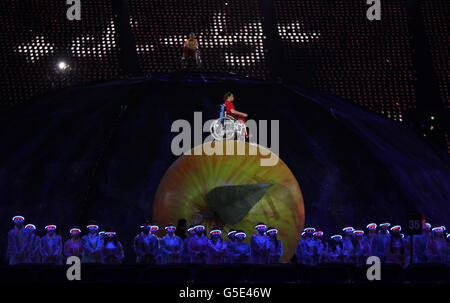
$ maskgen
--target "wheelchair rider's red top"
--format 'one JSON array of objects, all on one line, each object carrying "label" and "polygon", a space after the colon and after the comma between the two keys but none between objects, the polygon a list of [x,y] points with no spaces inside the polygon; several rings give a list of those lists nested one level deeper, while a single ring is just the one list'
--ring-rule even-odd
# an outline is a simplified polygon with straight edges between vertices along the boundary
[{"label": "wheelchair rider's red top", "polygon": [[[226,100],[224,104],[225,106],[225,111],[227,115],[233,118],[242,121],[245,125],[246,120],[244,117],[236,115],[231,113],[231,110],[236,108],[235,107],[234,105],[231,101],[227,100]],[[242,131],[245,136],[247,137],[248,135],[246,130],[245,127],[244,127]]]},{"label": "wheelchair rider's red top", "polygon": [[243,117],[239,116],[236,115],[231,113],[231,110],[235,109],[235,107],[234,105],[231,101],[227,100],[226,100],[224,104],[226,109],[226,114],[231,117],[235,119],[239,119],[244,121],[245,123],[245,119]]}]

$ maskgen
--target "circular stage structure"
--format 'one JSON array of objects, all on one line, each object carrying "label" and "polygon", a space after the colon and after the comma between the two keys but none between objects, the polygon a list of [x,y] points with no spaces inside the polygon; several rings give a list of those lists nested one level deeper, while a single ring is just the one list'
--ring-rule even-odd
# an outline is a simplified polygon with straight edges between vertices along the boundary
[{"label": "circular stage structure", "polygon": [[[250,243],[250,235],[255,233],[255,225],[259,222],[265,223],[268,227],[273,226],[279,229],[278,238],[283,242],[284,250],[283,261],[287,263],[295,252],[299,236],[299,232],[303,229],[305,217],[303,199],[299,185],[295,177],[285,163],[264,147],[257,145],[252,146],[246,142],[229,140],[208,142],[194,148],[186,154],[177,159],[167,170],[158,187],[153,205],[153,221],[162,226],[171,223],[176,223],[179,218],[187,218],[191,224],[202,224],[209,230],[219,226],[225,233],[232,229],[245,231],[248,236],[246,241]],[[276,164],[269,166],[261,166],[261,159],[273,158]],[[214,149],[212,156],[208,149]],[[251,151],[252,147],[256,150]]]}]

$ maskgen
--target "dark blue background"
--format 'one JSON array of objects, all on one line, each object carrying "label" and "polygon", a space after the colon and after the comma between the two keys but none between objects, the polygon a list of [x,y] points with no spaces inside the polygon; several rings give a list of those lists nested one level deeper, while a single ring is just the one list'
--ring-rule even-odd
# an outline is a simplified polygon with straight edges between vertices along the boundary
[{"label": "dark blue background", "polygon": [[235,77],[177,76],[171,75],[151,79],[134,79],[85,87],[76,87],[43,96],[28,105],[0,113],[0,179],[1,227],[0,248],[6,252],[6,232],[12,226],[11,217],[19,213],[38,226],[38,233],[42,233],[44,224],[53,223],[59,225],[63,236],[67,239],[69,227],[83,225],[93,217],[103,227],[114,226],[125,247],[128,261],[133,261],[132,240],[143,220],[152,218],[152,202],[159,182],[166,170],[176,158],[170,151],[171,141],[175,134],[170,132],[171,123],[178,119],[193,120],[194,111],[202,111],[204,121],[216,118],[223,95],[228,90],[236,93],[236,109],[246,112],[255,120],[280,119],[280,157],[290,168],[299,182],[305,201],[306,225],[321,228],[329,236],[347,224],[360,228],[372,221],[378,222],[386,220],[402,225],[409,213],[424,213],[433,225],[449,223],[450,175],[448,154],[432,149],[419,137],[405,126],[367,112],[343,100],[279,84],[254,81]]}]

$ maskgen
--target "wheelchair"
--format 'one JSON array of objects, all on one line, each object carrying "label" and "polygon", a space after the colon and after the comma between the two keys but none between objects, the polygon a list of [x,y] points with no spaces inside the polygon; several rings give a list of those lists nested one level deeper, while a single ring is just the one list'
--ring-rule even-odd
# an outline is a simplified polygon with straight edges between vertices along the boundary
[{"label": "wheelchair", "polygon": [[195,67],[199,68],[202,64],[201,56],[200,54],[200,50],[198,49],[196,50],[195,51],[195,56],[193,57],[188,56],[187,58],[185,55],[184,51],[183,49],[182,58],[182,65],[183,69],[191,69]]},{"label": "wheelchair", "polygon": [[210,127],[211,134],[215,140],[219,141],[228,140],[232,140],[236,137],[239,141],[245,141],[244,130],[246,126],[242,121],[231,116],[226,113],[225,108],[225,104],[220,105],[219,118],[213,121]]}]

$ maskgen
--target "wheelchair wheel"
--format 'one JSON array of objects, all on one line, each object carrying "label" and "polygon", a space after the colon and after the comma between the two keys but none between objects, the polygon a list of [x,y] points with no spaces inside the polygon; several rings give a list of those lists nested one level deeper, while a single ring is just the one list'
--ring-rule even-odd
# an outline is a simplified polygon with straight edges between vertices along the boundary
[{"label": "wheelchair wheel", "polygon": [[219,118],[221,119],[214,120],[211,125],[210,130],[211,134],[214,138],[214,139],[218,141],[229,140],[233,139],[235,131],[235,128],[234,121],[231,120],[226,118]]}]

